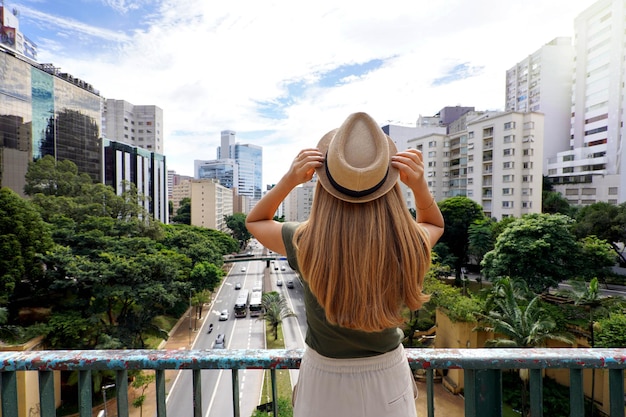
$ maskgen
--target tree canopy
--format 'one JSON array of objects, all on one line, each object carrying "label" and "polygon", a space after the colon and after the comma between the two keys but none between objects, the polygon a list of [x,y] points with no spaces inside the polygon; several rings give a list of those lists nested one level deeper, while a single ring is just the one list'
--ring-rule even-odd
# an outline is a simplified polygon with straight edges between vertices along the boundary
[{"label": "tree canopy", "polygon": [[519,278],[525,281],[534,292],[540,293],[566,279],[573,277],[577,273],[581,250],[569,228],[572,222],[572,218],[559,214],[529,214],[511,223],[498,237],[494,249],[486,254],[481,264],[483,272],[488,279],[494,280],[499,277]]},{"label": "tree canopy", "polygon": [[468,259],[469,239],[469,230],[471,225],[476,221],[484,219],[483,211],[481,206],[467,197],[458,196],[443,200],[438,204],[444,218],[445,224],[445,228],[444,233],[438,244],[446,247],[453,258],[443,255],[447,250],[441,248],[435,247],[435,251],[440,254],[442,261],[454,268],[456,280],[460,282],[461,269]]},{"label": "tree canopy", "polygon": [[[145,338],[150,335],[167,336],[155,323],[155,316],[177,313],[186,309],[190,288],[197,292],[215,289],[222,277],[223,256],[239,248],[237,242],[222,232],[183,225],[164,225],[150,217],[142,207],[143,197],[131,183],[121,184],[123,192],[119,195],[110,187],[92,182],[88,176],[81,175],[72,162],[55,160],[47,157],[30,164],[27,179],[27,191],[31,197],[30,203],[5,190],[0,193],[0,228],[5,226],[0,243],[13,247],[12,256],[0,264],[14,281],[12,292],[14,301],[6,306],[13,317],[25,306],[47,311],[47,315],[29,323],[38,322],[49,346],[55,348],[145,348]],[[2,280],[7,274],[0,274]]]}]

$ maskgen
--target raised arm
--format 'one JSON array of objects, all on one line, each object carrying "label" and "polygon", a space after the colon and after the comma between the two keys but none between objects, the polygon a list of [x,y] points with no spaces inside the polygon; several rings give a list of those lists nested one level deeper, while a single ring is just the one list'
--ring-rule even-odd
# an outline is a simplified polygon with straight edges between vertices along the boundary
[{"label": "raised arm", "polygon": [[246,226],[251,234],[262,244],[269,249],[275,252],[285,255],[285,247],[282,238],[282,223],[273,220],[275,214],[280,204],[297,185],[307,182],[312,178],[316,168],[321,166],[324,158],[323,154],[316,149],[303,149],[297,156],[292,163],[288,171],[274,187],[262,197],[260,201],[255,205],[246,218]]},{"label": "raised arm", "polygon": [[399,152],[392,157],[392,166],[400,170],[400,180],[408,186],[413,192],[416,204],[416,219],[418,223],[428,231],[431,247],[433,247],[443,234],[444,230],[444,220],[438,206],[429,190],[424,174],[424,166],[422,153],[418,150],[410,149],[406,151]]}]

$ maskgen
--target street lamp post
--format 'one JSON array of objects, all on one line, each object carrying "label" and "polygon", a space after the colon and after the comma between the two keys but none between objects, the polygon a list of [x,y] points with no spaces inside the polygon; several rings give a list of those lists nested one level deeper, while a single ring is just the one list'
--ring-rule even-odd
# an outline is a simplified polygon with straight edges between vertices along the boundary
[{"label": "street lamp post", "polygon": [[191,319],[192,301],[192,293],[193,289],[190,289],[189,296],[189,314],[188,318],[189,323],[188,340],[188,344],[191,349],[191,339],[192,323]]},{"label": "street lamp post", "polygon": [[108,417],[107,403],[106,396],[106,390],[115,387],[115,384],[109,384],[101,387],[102,393],[103,393],[104,409],[104,417]]}]

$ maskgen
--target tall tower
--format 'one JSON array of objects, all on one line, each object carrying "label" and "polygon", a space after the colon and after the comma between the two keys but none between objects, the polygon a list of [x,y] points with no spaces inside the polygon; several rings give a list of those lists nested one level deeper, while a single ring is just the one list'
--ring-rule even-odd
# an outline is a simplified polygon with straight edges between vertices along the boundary
[{"label": "tall tower", "polygon": [[[569,37],[559,37],[546,44],[508,70],[506,74],[506,87],[505,110],[519,112],[540,112],[545,115],[543,152],[544,158],[554,157],[559,152],[569,150],[569,135],[571,112],[572,71],[574,62],[574,49]],[[547,161],[542,161],[544,175],[547,174]]]},{"label": "tall tower", "polygon": [[153,105],[134,105],[124,100],[106,99],[104,105],[102,120],[102,130],[103,136],[111,140],[118,141],[160,154],[164,154],[163,131],[163,110],[157,106]]},{"label": "tall tower", "polygon": [[570,150],[560,153],[548,166],[548,174],[557,191],[561,192],[571,204],[586,205],[601,201],[617,204],[626,201],[626,128],[625,124],[626,96],[626,47],[626,2],[622,0],[599,0],[575,18],[575,50],[576,58],[574,69],[571,111]]},{"label": "tall tower", "polygon": [[[229,130],[225,130],[221,132],[221,145],[217,150],[218,161],[210,161],[214,163],[230,159],[235,160],[236,170],[236,182],[233,186],[237,188],[237,194],[243,196],[249,197],[251,207],[262,197],[262,147],[250,144],[242,144],[236,143],[236,132]],[[196,167],[203,165],[207,165],[208,161],[195,161]],[[196,171],[196,177],[198,178],[198,171]]]}]

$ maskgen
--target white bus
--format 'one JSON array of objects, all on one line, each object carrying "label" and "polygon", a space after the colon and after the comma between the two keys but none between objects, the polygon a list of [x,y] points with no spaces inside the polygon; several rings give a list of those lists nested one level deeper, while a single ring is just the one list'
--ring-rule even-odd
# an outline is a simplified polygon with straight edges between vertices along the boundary
[{"label": "white bus", "polygon": [[241,289],[237,297],[234,308],[235,316],[236,318],[247,317],[249,298],[249,290],[245,289]]},{"label": "white bus", "polygon": [[262,306],[262,291],[258,290],[254,290],[251,295],[249,306],[250,316],[253,317],[257,317],[261,315],[263,307]]}]

